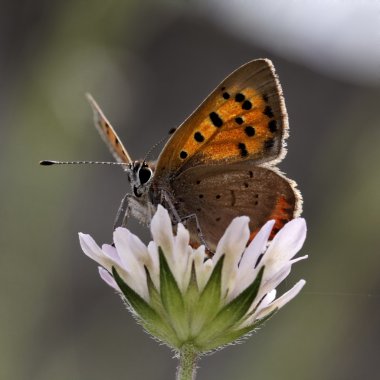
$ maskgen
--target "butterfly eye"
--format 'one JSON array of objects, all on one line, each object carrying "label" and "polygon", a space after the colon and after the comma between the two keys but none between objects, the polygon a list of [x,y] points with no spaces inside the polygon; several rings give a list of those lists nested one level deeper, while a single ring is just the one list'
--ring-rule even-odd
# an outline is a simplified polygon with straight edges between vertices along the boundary
[{"label": "butterfly eye", "polygon": [[150,168],[146,167],[141,167],[138,174],[141,185],[142,185],[148,182],[150,179],[152,175],[152,171]]}]

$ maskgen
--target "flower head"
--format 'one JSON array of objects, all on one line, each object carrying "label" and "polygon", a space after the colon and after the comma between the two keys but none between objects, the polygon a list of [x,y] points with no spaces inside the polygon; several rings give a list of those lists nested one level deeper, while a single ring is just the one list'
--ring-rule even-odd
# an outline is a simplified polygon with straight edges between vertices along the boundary
[{"label": "flower head", "polygon": [[267,243],[275,221],[268,221],[249,244],[249,219],[243,216],[235,218],[228,227],[218,244],[215,253],[212,257],[208,257],[203,246],[195,249],[189,245],[190,238],[189,233],[182,224],[178,224],[175,236],[169,215],[163,206],[159,206],[151,222],[152,241],[147,246],[126,228],[117,228],[114,232],[114,246],[105,244],[100,248],[89,235],[79,233],[81,247],[85,254],[100,264],[99,272],[102,279],[120,293],[135,316],[147,331],[173,348],[177,349],[190,344],[197,353],[204,353],[230,343],[250,333],[299,293],[306,281],[301,280],[282,296],[276,299],[276,288],[290,273],[292,264],[307,257],[293,258],[302,246],[306,236],[306,225],[304,219],[298,218],[289,222],[280,230],[272,241]]}]

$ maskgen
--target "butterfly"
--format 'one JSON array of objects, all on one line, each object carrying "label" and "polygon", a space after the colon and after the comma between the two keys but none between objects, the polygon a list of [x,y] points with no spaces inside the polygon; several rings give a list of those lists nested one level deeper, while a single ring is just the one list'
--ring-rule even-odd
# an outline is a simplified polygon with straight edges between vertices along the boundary
[{"label": "butterfly", "polygon": [[131,185],[131,193],[126,195],[119,210],[124,225],[131,214],[144,224],[149,224],[158,204],[164,205],[169,212],[173,225],[183,221],[189,230],[193,247],[203,244],[212,252],[232,219],[243,214],[250,217],[251,240],[267,220],[275,219],[271,238],[290,220],[300,215],[302,207],[302,197],[294,181],[287,178],[276,166],[286,155],[285,141],[288,136],[288,118],[281,86],[272,63],[269,59],[258,59],[247,63],[228,76],[204,101],[187,120],[175,130],[164,147],[156,162],[133,161],[111,125],[93,98],[88,94],[88,99],[93,109],[95,125],[117,162],[126,164],[124,167]]}]

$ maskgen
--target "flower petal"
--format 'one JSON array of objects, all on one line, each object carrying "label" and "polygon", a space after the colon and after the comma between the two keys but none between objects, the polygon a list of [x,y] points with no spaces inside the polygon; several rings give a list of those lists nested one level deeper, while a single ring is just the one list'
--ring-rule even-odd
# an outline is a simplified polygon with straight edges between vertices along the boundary
[{"label": "flower petal", "polygon": [[198,287],[200,292],[203,290],[210,276],[214,266],[214,262],[210,259],[207,259],[205,252],[205,247],[202,245],[196,249],[193,253],[193,259]]},{"label": "flower petal", "polygon": [[[249,218],[245,216],[241,216],[233,219],[218,244],[216,250],[215,254],[212,259],[215,264],[224,253],[225,257],[223,268],[222,283],[222,297],[226,296],[228,291],[234,288],[236,276],[237,275],[238,263],[245,248],[250,235],[249,226]],[[229,295],[227,301],[231,299]]]},{"label": "flower petal", "polygon": [[247,248],[243,256],[239,265],[239,269],[243,269],[248,268],[248,270],[252,270],[255,266],[259,257],[264,251],[274,224],[276,220],[271,220],[266,222],[251,242]]},{"label": "flower petal", "polygon": [[260,310],[255,317],[255,319],[260,319],[267,315],[277,308],[278,309],[282,308],[283,306],[291,300],[300,292],[304,285],[305,285],[306,281],[302,279],[298,282],[288,291],[268,306]]},{"label": "flower petal", "polygon": [[253,324],[256,319],[257,319],[256,316],[261,310],[265,308],[271,303],[275,300],[276,294],[276,289],[273,289],[273,290],[267,293],[262,299],[258,307],[256,303],[252,304],[247,314],[249,315],[254,310],[256,306],[258,308],[257,309],[254,314],[253,314],[242,323],[239,327],[240,328],[244,328]]},{"label": "flower petal", "polygon": [[166,256],[167,260],[171,262],[173,258],[173,251],[174,241],[171,220],[168,211],[160,205],[158,205],[157,210],[151,221],[150,227],[153,238],[158,247],[161,247],[163,251]]},{"label": "flower petal", "polygon": [[106,268],[110,270],[113,264],[112,260],[104,254],[100,247],[97,244],[91,236],[87,234],[79,233],[79,237],[80,245],[84,253],[99,264]]},{"label": "flower petal", "polygon": [[[269,291],[278,285],[278,279],[280,276],[283,280],[283,273],[290,270],[291,264],[291,260],[301,248],[306,238],[306,226],[304,218],[297,218],[287,223],[278,233],[270,244],[261,261],[258,267],[265,266],[266,268],[263,280],[263,286],[267,285],[271,282],[271,285],[265,289],[265,292]],[[260,268],[256,268],[257,271]]]},{"label": "flower petal", "polygon": [[118,263],[118,265],[122,266],[122,263],[119,256],[117,251],[115,247],[111,245],[107,244],[103,244],[102,246],[102,250],[105,256],[107,256],[112,260],[117,263]]},{"label": "flower petal", "polygon": [[147,268],[149,272],[154,285],[155,285],[156,289],[160,289],[159,270],[159,261],[158,248],[154,241],[150,241],[147,248],[151,260],[148,264],[147,262]]},{"label": "flower petal", "polygon": [[271,260],[274,262],[282,262],[287,261],[294,257],[297,253],[302,247],[306,237],[306,224],[304,218],[296,218],[286,224],[277,234],[269,246],[267,251],[264,256],[265,261]]},{"label": "flower petal", "polygon": [[260,256],[265,250],[268,240],[270,234],[274,225],[275,221],[271,220],[266,223],[260,230],[252,241],[246,249],[240,262],[237,274],[236,284],[233,290],[232,295],[234,297],[241,292],[252,283],[257,273],[254,269]]},{"label": "flower petal", "polygon": [[140,240],[127,229],[119,227],[115,230],[113,235],[115,246],[118,252],[124,268],[128,271],[129,275],[125,280],[129,286],[135,290],[139,295],[145,299],[149,299],[146,277],[146,273],[144,267],[144,259],[148,257],[148,252],[146,246],[140,242]]},{"label": "flower petal", "polygon": [[185,228],[181,222],[177,226],[177,234],[174,240],[174,251],[175,257],[173,258],[172,269],[174,275],[178,285],[181,291],[184,292],[188,285],[190,278],[191,270],[191,266],[192,260],[188,250],[190,237],[189,232]]},{"label": "flower petal", "polygon": [[120,293],[120,290],[114,279],[110,273],[102,267],[98,267],[100,277],[111,287],[113,288]]}]

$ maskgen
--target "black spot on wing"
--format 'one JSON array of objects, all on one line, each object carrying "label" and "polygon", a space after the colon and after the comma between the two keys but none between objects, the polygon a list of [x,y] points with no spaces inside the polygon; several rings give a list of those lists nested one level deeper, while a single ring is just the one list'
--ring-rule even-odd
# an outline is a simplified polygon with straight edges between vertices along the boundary
[{"label": "black spot on wing", "polygon": [[203,135],[199,132],[196,132],[194,135],[194,139],[198,142],[203,142],[205,139]]},{"label": "black spot on wing", "polygon": [[220,117],[216,112],[211,112],[209,115],[210,119],[214,126],[219,128],[220,127],[223,125],[223,121]]},{"label": "black spot on wing", "polygon": [[231,205],[232,207],[235,206],[236,200],[236,196],[234,190],[230,190],[231,196]]},{"label": "black spot on wing", "polygon": [[252,104],[249,100],[245,100],[247,101],[244,101],[242,105],[242,109],[246,110],[250,110],[252,108]]},{"label": "black spot on wing", "polygon": [[277,124],[276,120],[271,120],[268,124],[268,126],[269,130],[273,133],[277,131]]},{"label": "black spot on wing", "polygon": [[274,116],[272,108],[270,106],[266,106],[263,112],[263,114],[269,117],[273,117]]},{"label": "black spot on wing", "polygon": [[238,148],[240,151],[241,158],[242,157],[246,157],[248,156],[248,152],[245,144],[243,143],[238,143]]},{"label": "black spot on wing", "polygon": [[237,102],[241,102],[245,100],[245,96],[241,93],[237,93],[235,97],[235,101]]},{"label": "black spot on wing", "polygon": [[244,130],[246,135],[249,137],[253,137],[255,134],[255,129],[251,126],[246,126]]}]

